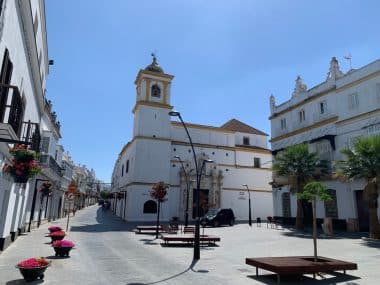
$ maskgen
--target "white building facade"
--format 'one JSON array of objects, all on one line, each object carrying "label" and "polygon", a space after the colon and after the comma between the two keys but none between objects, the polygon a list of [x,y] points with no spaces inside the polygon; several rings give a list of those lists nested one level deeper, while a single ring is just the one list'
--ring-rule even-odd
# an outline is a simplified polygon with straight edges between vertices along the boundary
[{"label": "white building facade", "polygon": [[[170,90],[173,76],[163,72],[154,56],[152,64],[138,73],[135,83],[136,87],[136,103],[133,110],[134,118],[133,138],[121,151],[115,165],[112,178],[112,191],[125,193],[118,199],[114,199],[114,209],[116,214],[129,221],[152,221],[156,219],[156,205],[149,195],[154,183],[161,181],[169,184],[168,199],[161,206],[161,216],[163,220],[168,220],[173,217],[178,217],[183,220],[185,215],[187,200],[190,220],[194,218],[195,208],[194,193],[196,186],[196,176],[193,155],[189,141],[184,128],[180,122],[172,121],[168,113],[174,108],[170,105],[171,95]],[[267,135],[260,131],[234,119],[219,127],[214,127],[187,123],[199,165],[207,158],[214,163],[207,163],[201,179],[201,214],[209,208],[232,208],[237,220],[248,220],[248,196],[247,189],[242,185],[247,184],[251,195],[253,217],[265,218],[273,214],[272,188],[269,184],[272,176],[271,169],[271,151],[267,149]],[[177,156],[183,161],[183,166],[188,176],[187,182],[184,171]],[[186,183],[190,184],[189,190]]]},{"label": "white building facade", "polygon": [[[299,76],[296,80],[296,85],[291,99],[277,106],[273,95],[270,99],[271,141],[273,154],[276,155],[289,146],[301,143],[308,143],[309,151],[318,153],[321,159],[329,161],[331,173],[335,172],[334,161],[346,159],[341,153],[342,148],[351,147],[356,138],[380,133],[380,59],[358,69],[352,69],[344,74],[340,69],[338,62],[335,57],[331,59],[329,71],[326,80],[312,88],[308,89]],[[322,182],[327,186],[335,201],[325,204],[321,202],[317,205],[317,218],[331,217],[336,226],[350,230],[368,230],[368,207],[363,198],[363,189],[365,185],[363,181],[343,182],[331,177]],[[291,218],[296,216],[296,196],[290,193],[287,181],[281,177],[274,177],[273,185],[274,205],[275,216]],[[307,208],[305,216],[311,216],[310,208]]]}]

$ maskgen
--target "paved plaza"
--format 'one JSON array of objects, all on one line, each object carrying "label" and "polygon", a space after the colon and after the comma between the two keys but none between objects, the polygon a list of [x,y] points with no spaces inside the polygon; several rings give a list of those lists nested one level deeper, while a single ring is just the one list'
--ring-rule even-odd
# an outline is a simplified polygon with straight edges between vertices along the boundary
[{"label": "paved plaza", "polygon": [[[221,236],[219,246],[201,248],[201,260],[192,264],[193,249],[189,247],[163,247],[160,240],[156,240],[150,235],[136,234],[132,231],[136,224],[127,223],[113,215],[111,211],[104,211],[96,205],[78,212],[71,220],[71,230],[67,238],[76,243],[76,249],[71,251],[71,258],[55,258],[53,250],[48,243],[50,238],[44,237],[50,224],[45,224],[38,229],[21,237],[0,255],[0,284],[25,284],[20,274],[14,266],[21,260],[33,256],[46,256],[52,260],[52,265],[46,272],[43,284],[121,284],[125,285],[166,284],[276,284],[276,278],[268,272],[259,270],[260,277],[255,277],[255,268],[245,265],[245,257],[300,255],[312,255],[312,242],[310,235],[298,234],[288,229],[277,229],[267,228],[265,223],[260,227],[239,224],[232,227],[206,228],[204,233]],[[316,281],[306,276],[303,281],[287,280],[282,284],[377,284],[380,277],[380,243],[361,238],[361,234],[337,236],[333,238],[323,238],[319,240],[319,255],[358,263],[359,270],[349,271],[347,276],[339,273],[334,276],[327,275],[329,279]],[[55,224],[65,227],[66,220],[61,220]],[[43,281],[37,281],[29,284],[39,284]]]}]

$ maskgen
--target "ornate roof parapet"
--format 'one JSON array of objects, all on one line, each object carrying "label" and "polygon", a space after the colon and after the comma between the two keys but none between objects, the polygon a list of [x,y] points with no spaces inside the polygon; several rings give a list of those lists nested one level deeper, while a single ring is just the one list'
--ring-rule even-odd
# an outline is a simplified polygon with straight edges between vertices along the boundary
[{"label": "ornate roof parapet", "polygon": [[307,87],[306,84],[304,84],[302,79],[300,75],[298,75],[295,82],[296,82],[294,90],[292,94],[292,97],[296,96],[307,91]]},{"label": "ornate roof parapet", "polygon": [[327,74],[326,82],[327,81],[332,80],[336,81],[335,80],[342,77],[343,76],[343,72],[340,69],[339,64],[336,58],[337,57],[332,57],[331,61],[330,62],[330,66],[329,71]]}]

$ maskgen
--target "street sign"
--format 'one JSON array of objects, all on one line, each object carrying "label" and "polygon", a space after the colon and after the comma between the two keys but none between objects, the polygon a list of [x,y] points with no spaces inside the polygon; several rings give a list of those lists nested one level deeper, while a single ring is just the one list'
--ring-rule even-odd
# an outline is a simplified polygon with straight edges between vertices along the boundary
[{"label": "street sign", "polygon": [[74,193],[69,193],[67,197],[68,197],[69,200],[73,200],[75,197]]}]

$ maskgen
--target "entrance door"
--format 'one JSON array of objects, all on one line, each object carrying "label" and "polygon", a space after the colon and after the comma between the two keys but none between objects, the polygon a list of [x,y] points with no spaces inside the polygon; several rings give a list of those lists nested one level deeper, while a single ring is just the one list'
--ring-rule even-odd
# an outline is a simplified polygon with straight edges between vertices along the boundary
[{"label": "entrance door", "polygon": [[[199,213],[199,217],[201,217],[208,211],[209,197],[209,190],[207,189],[200,189],[200,200]],[[194,220],[196,217],[196,193],[197,189],[193,189],[193,207],[192,216]]]},{"label": "entrance door", "polygon": [[305,200],[302,200],[303,209],[304,215],[304,225],[312,225],[313,220],[312,205],[311,203]]},{"label": "entrance door", "polygon": [[363,190],[358,190],[360,191],[355,191],[356,197],[356,201],[358,217],[359,227],[360,231],[369,231],[369,213],[368,202],[364,199]]}]

